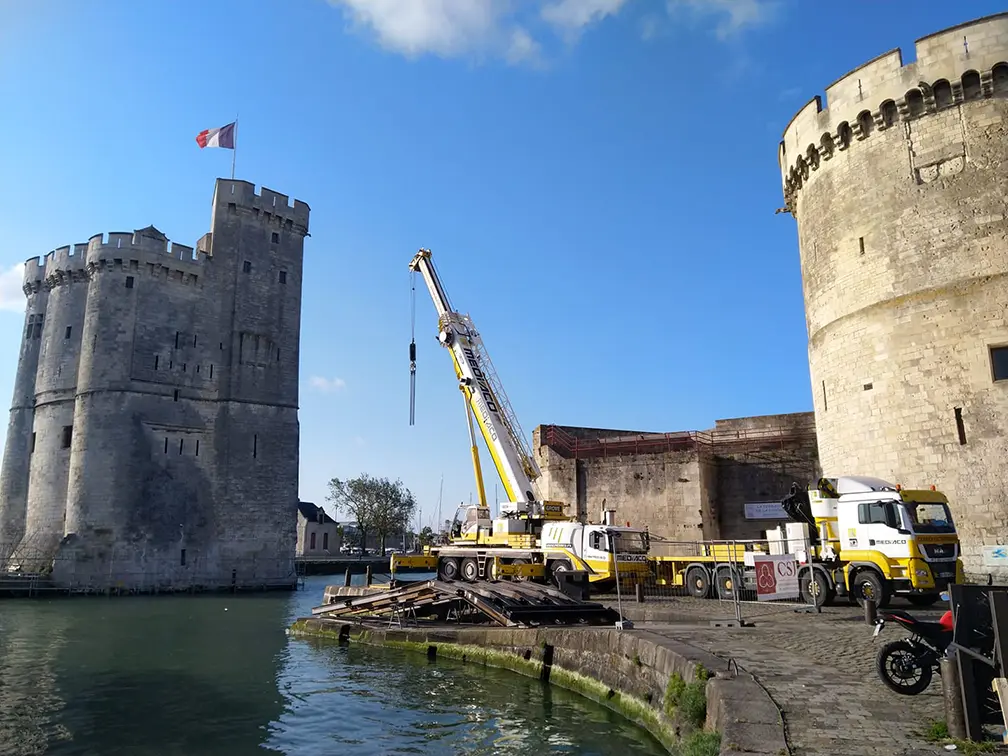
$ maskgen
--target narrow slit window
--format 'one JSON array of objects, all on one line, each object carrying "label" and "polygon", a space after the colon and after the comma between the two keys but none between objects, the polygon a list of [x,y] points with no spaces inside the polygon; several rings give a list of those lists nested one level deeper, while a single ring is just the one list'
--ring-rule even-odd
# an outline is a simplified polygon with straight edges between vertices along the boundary
[{"label": "narrow slit window", "polygon": [[61,447],[65,449],[70,448],[72,440],[72,425],[68,426],[63,426],[62,432]]},{"label": "narrow slit window", "polygon": [[197,336],[198,335],[194,334],[193,339],[193,347],[196,347],[197,345]]},{"label": "narrow slit window", "polygon": [[243,264],[243,272],[247,274],[251,272],[252,266],[251,262],[249,261],[244,261]]},{"label": "narrow slit window", "polygon": [[182,371],[185,372],[187,371],[187,363],[183,363],[182,366]]},{"label": "narrow slit window", "polygon": [[179,399],[179,390],[175,389],[173,393],[173,401],[177,402]]},{"label": "narrow slit window", "polygon": [[180,552],[180,566],[186,566],[186,549],[182,548]]},{"label": "narrow slit window", "polygon": [[212,363],[210,366],[209,376],[211,380],[213,377],[213,373],[214,367]]},{"label": "narrow slit window", "polygon": [[1008,380],[1008,346],[990,347],[990,354],[992,370],[992,377],[995,382],[999,381]]},{"label": "narrow slit window", "polygon": [[257,458],[257,434],[254,435],[253,446],[253,458]]},{"label": "narrow slit window", "polygon": [[199,456],[199,447],[200,443],[199,439],[195,439],[195,456]]},{"label": "narrow slit window", "polygon": [[154,366],[154,370],[158,370],[159,364],[159,356],[155,354]]},{"label": "narrow slit window", "polygon": [[168,447],[169,441],[168,437],[165,437],[164,444],[164,453],[167,454],[168,452]]},{"label": "narrow slit window", "polygon": [[30,453],[34,453],[36,446],[36,439],[37,435],[36,432],[33,432],[31,437],[30,448]]},{"label": "narrow slit window", "polygon": [[279,273],[279,283],[282,284],[286,284],[287,280],[287,275],[286,271],[281,270]]},{"label": "narrow slit window", "polygon": [[828,405],[826,389],[825,385],[825,381],[823,379],[822,384],[822,392],[824,411],[828,411]]},{"label": "narrow slit window", "polygon": [[180,331],[179,333],[177,330],[175,338],[175,348],[177,349],[179,346]]},{"label": "narrow slit window", "polygon": [[859,252],[861,255],[865,254],[865,248],[864,237],[859,237]]},{"label": "narrow slit window", "polygon": [[201,365],[197,364],[195,371],[198,375],[200,371],[200,366]]},{"label": "narrow slit window", "polygon": [[69,339],[71,338],[72,330],[72,326],[66,326],[65,331],[65,339]]},{"label": "narrow slit window", "polygon": [[967,442],[962,412],[962,408],[956,407],[954,410],[955,419],[959,444],[964,446]]},{"label": "narrow slit window", "polygon": [[179,447],[179,454],[182,455],[184,450],[184,438],[180,438]]},{"label": "narrow slit window", "polygon": [[126,276],[125,283],[125,288],[130,289],[134,288],[134,276]]}]

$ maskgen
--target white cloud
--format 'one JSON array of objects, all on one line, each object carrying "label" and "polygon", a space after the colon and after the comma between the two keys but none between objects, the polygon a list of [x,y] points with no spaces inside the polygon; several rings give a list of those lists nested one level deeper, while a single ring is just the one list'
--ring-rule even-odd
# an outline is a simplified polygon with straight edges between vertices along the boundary
[{"label": "white cloud", "polygon": [[566,31],[579,31],[593,23],[602,20],[607,16],[617,14],[628,0],[555,0],[546,4],[541,10],[541,15],[543,19],[554,26]]},{"label": "white cloud", "polygon": [[26,304],[23,289],[23,273],[24,267],[23,263],[19,263],[3,271],[0,271],[0,311],[6,311],[24,313]]},{"label": "white cloud", "polygon": [[346,384],[344,380],[338,377],[330,379],[320,376],[314,375],[309,378],[309,385],[313,388],[325,393],[330,393],[342,390],[346,388]]},{"label": "white cloud", "polygon": [[412,59],[428,54],[444,58],[465,57],[474,58],[499,57],[512,64],[542,63],[543,40],[537,34],[551,32],[570,43],[574,42],[590,27],[633,7],[650,14],[644,18],[642,36],[655,37],[660,21],[671,22],[684,10],[701,20],[715,20],[717,37],[725,39],[744,28],[764,23],[781,0],[666,0],[664,18],[654,14],[662,6],[651,0],[328,0],[329,4],[341,10],[353,29],[367,31],[384,48]]},{"label": "white cloud", "polygon": [[667,0],[667,8],[670,16],[674,16],[678,9],[686,9],[700,16],[714,16],[720,19],[715,28],[715,33],[720,40],[724,40],[749,27],[754,27],[766,24],[777,10],[779,0]]}]

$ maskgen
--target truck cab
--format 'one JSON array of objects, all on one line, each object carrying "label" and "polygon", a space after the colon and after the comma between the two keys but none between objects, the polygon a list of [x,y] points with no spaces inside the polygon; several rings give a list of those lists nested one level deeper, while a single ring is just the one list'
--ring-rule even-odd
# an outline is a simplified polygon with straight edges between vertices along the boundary
[{"label": "truck cab", "polygon": [[812,572],[806,572],[802,590],[826,593],[826,602],[839,593],[862,602],[870,598],[880,607],[887,605],[893,595],[903,595],[918,606],[936,602],[948,584],[964,581],[959,541],[947,497],[933,486],[928,489],[906,489],[881,479],[864,476],[845,476],[834,478],[822,478],[805,491],[794,490],[784,501],[784,508],[794,519],[808,523],[815,556]]}]

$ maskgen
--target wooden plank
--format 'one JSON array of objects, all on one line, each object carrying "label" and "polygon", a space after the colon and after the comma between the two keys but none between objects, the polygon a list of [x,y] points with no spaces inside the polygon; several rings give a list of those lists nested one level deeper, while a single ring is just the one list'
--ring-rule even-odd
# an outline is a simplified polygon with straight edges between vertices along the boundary
[{"label": "wooden plank", "polygon": [[[993,683],[998,696],[1004,722],[1008,722],[1008,678],[1000,677],[994,679]],[[1003,742],[1008,744],[1008,729],[1003,733]]]}]

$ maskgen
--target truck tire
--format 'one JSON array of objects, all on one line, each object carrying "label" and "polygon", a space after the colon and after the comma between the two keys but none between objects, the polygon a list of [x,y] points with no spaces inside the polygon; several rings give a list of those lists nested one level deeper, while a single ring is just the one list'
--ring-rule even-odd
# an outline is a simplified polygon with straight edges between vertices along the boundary
[{"label": "truck tire", "polygon": [[687,590],[692,597],[699,598],[709,598],[711,590],[711,582],[709,573],[705,567],[698,565],[694,565],[687,569],[684,580]]},{"label": "truck tire", "polygon": [[867,567],[855,573],[853,594],[856,598],[859,605],[863,607],[866,599],[875,599],[876,607],[880,609],[888,606],[891,596],[888,584],[876,570]]},{"label": "truck tire", "polygon": [[723,600],[733,599],[736,591],[741,589],[741,582],[740,577],[737,571],[730,567],[724,566],[717,569],[715,576],[715,584],[718,597]]},{"label": "truck tire", "polygon": [[479,581],[479,569],[477,560],[473,558],[465,558],[461,563],[460,570],[461,576],[464,581],[471,583]]},{"label": "truck tire", "polygon": [[457,559],[451,557],[439,559],[438,568],[438,578],[444,581],[453,581],[458,578],[459,572],[459,564]]},{"label": "truck tire", "polygon": [[571,572],[573,568],[569,560],[564,559],[553,561],[550,567],[550,572],[553,584],[558,587],[560,586],[560,573]]},{"label": "truck tire", "polygon": [[834,592],[826,575],[819,570],[813,569],[802,571],[799,582],[801,599],[804,603],[820,607],[830,604],[834,597]]},{"label": "truck tire", "polygon": [[[521,565],[530,564],[530,560],[526,559],[520,558],[512,560],[511,564],[517,565]],[[523,582],[527,580],[527,578],[518,576],[514,576],[512,579],[519,582]]]}]

